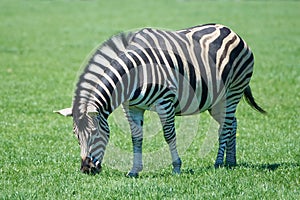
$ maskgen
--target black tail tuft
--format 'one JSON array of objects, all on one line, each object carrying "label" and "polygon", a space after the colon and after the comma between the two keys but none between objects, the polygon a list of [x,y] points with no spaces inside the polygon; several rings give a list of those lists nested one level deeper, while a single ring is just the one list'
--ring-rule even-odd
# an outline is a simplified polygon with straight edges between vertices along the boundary
[{"label": "black tail tuft", "polygon": [[252,94],[250,86],[247,86],[245,90],[244,91],[244,96],[247,103],[254,109],[258,111],[263,114],[267,114],[268,113],[264,110],[256,103]]}]

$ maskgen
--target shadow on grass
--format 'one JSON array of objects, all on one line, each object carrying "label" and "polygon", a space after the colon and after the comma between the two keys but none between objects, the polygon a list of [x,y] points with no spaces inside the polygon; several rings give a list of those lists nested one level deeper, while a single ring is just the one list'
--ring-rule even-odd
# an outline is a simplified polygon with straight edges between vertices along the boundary
[{"label": "shadow on grass", "polygon": [[[251,169],[264,172],[267,171],[275,171],[279,169],[293,169],[300,168],[300,163],[294,162],[296,163],[290,163],[284,162],[282,163],[269,163],[265,164],[241,163],[234,167],[223,167],[216,169],[215,169],[213,165],[204,167],[194,168],[196,169],[187,168],[183,168],[179,177],[182,175],[185,176],[195,175],[207,172],[207,171],[216,170],[236,170]],[[140,177],[139,175],[138,179],[149,178],[157,178],[164,177],[179,176],[172,174],[171,168],[166,168],[161,171],[145,172],[141,172]],[[121,171],[115,170],[110,169],[100,173],[100,176],[119,177],[125,177],[126,173]]]},{"label": "shadow on grass", "polygon": [[298,168],[300,167],[300,163],[282,163],[260,164],[242,163],[237,165],[238,168],[248,168],[253,169],[266,171],[264,170],[273,171],[274,171],[278,169],[279,168],[287,169],[290,168]]},{"label": "shadow on grass", "polygon": [[[300,163],[294,162],[296,163],[292,163],[285,162],[281,163],[268,163],[264,164],[242,163],[235,165],[237,166],[231,167],[227,167],[225,166],[220,168],[222,169],[226,169],[230,170],[241,169],[245,168],[250,169],[261,171],[275,171],[280,168],[281,169],[287,169],[300,168]],[[219,169],[215,169],[213,166],[209,166],[199,171],[210,170],[214,169],[217,170]]]},{"label": "shadow on grass", "polygon": [[[182,169],[181,175],[189,175],[200,174],[206,171],[217,170],[223,170],[221,169],[230,170],[234,170],[251,169],[259,171],[275,171],[279,169],[293,169],[300,168],[300,163],[294,162],[296,163],[292,163],[285,162],[281,163],[269,163],[263,164],[241,163],[234,167],[225,167],[218,168],[216,169],[213,165],[201,168],[189,169]],[[152,177],[161,177],[171,175],[173,174],[170,172],[165,173],[159,172],[161,173],[152,173],[145,176]]]}]

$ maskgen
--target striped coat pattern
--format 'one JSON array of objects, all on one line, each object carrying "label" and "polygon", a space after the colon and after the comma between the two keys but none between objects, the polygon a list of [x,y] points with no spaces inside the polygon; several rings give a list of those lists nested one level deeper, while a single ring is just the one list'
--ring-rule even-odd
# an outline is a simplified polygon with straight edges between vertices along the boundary
[{"label": "striped coat pattern", "polygon": [[121,104],[129,122],[132,136],[133,148],[133,165],[127,176],[136,177],[143,167],[142,156],[143,128],[144,115],[145,109],[157,112],[161,122],[165,139],[169,146],[174,173],[180,173],[181,161],[176,146],[176,132],[174,124],[174,117],[180,115],[191,115],[209,110],[210,115],[219,123],[219,147],[215,167],[226,165],[232,166],[236,164],[236,134],[237,122],[235,114],[238,103],[243,96],[252,107],[260,112],[266,112],[257,105],[253,98],[249,84],[253,70],[254,58],[252,52],[243,39],[230,29],[220,24],[207,24],[176,31],[169,31],[147,28],[134,32],[124,33],[114,36],[102,44],[94,53],[89,60],[78,82],[73,101],[72,108],[63,109],[57,112],[66,116],[73,116],[74,126],[74,132],[77,136],[80,144],[82,161],[81,170],[86,173],[96,173],[100,171],[105,149],[109,139],[109,127],[106,118]]}]

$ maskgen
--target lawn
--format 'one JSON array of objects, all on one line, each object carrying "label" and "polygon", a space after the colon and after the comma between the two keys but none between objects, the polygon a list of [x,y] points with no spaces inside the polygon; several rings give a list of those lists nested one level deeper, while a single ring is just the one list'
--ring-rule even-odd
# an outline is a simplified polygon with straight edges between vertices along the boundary
[{"label": "lawn", "polygon": [[[171,0],[161,1],[117,0],[113,1],[79,0],[70,1],[30,0],[26,1],[8,0],[0,0],[0,190],[0,199],[158,199],[300,199],[300,116],[300,1],[197,1]],[[264,116],[254,111],[243,101],[238,108],[237,155],[238,166],[232,169],[223,168],[216,170],[213,167],[217,149],[216,133],[208,134],[211,129],[215,129],[213,122],[206,113],[186,119],[178,118],[178,132],[180,151],[183,162],[183,173],[179,176],[172,175],[167,151],[159,129],[155,129],[156,120],[149,114],[145,123],[148,134],[145,140],[146,166],[138,179],[131,179],[123,176],[130,165],[130,135],[126,131],[126,124],[117,123],[119,118],[111,117],[111,141],[103,167],[102,173],[95,176],[80,174],[80,150],[77,141],[72,133],[72,120],[53,114],[53,110],[70,106],[79,69],[86,56],[100,43],[112,35],[122,31],[145,27],[154,27],[174,30],[210,22],[222,23],[232,28],[247,41],[254,53],[256,61],[251,86],[257,101],[269,114]],[[123,156],[115,156],[121,150]]]}]

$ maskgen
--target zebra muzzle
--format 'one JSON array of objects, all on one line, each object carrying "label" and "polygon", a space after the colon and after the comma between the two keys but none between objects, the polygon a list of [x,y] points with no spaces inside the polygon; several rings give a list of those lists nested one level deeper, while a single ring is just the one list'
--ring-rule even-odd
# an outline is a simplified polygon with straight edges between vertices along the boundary
[{"label": "zebra muzzle", "polygon": [[102,168],[100,162],[96,159],[94,157],[94,159],[90,157],[86,157],[83,161],[82,159],[81,168],[80,170],[82,173],[94,175],[100,173]]}]

